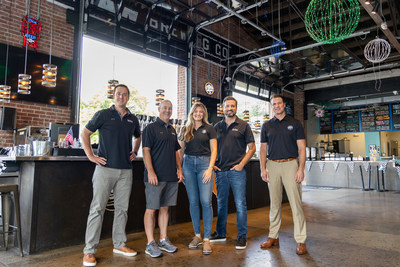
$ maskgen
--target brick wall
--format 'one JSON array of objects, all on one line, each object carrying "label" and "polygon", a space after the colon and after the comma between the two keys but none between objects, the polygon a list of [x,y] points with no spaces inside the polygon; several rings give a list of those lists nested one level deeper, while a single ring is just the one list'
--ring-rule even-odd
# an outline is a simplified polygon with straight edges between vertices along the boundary
[{"label": "brick wall", "polygon": [[[57,122],[69,122],[71,109],[68,107],[29,102],[25,101],[12,101],[8,105],[0,102],[0,106],[12,107],[17,109],[17,128],[29,125],[48,127],[50,121]],[[25,0],[0,0],[0,42],[7,45],[7,40],[11,46],[22,47],[23,43],[23,38],[21,34],[21,24],[22,18],[26,13]],[[67,59],[72,59],[74,42],[73,37],[74,29],[72,25],[66,23],[66,10],[56,5],[54,6],[53,29],[53,36],[52,55]],[[41,32],[41,36],[37,46],[37,51],[43,53],[49,54],[52,3],[44,0],[40,2],[40,15],[39,19],[42,27]],[[0,130],[0,147],[13,145],[13,131],[4,131]],[[39,1],[31,1],[30,12],[30,16],[37,17],[38,5]],[[8,27],[10,32],[10,39],[8,40]],[[0,80],[0,84],[4,84],[4,80]],[[10,2],[12,4],[10,13]],[[0,51],[0,53],[5,53],[5,51]],[[11,89],[16,90],[16,88]]]},{"label": "brick wall", "polygon": [[[192,87],[192,96],[205,96],[217,99],[220,99],[221,94],[220,93],[221,85],[220,80],[224,73],[225,69],[219,65],[216,64],[209,61],[204,60],[198,57],[194,57],[192,67],[192,79],[191,83]],[[214,87],[214,92],[212,95],[208,95],[205,90],[205,84],[210,81]]]},{"label": "brick wall", "polygon": [[177,116],[175,116],[179,119],[185,119],[185,104],[186,90],[185,92],[186,84],[186,68],[182,66],[178,66],[178,80],[177,99],[178,104],[177,111]]}]

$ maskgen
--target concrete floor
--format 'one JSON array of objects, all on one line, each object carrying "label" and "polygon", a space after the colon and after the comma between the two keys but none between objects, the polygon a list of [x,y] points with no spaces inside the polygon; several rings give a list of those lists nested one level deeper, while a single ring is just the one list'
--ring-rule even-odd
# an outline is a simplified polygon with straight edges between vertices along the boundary
[{"label": "concrete floor", "polygon": [[[400,192],[364,192],[353,189],[339,189],[333,190],[304,187],[303,192],[304,208],[307,221],[307,246],[309,253],[303,256],[295,255],[296,244],[293,238],[293,228],[292,217],[289,204],[283,204],[282,223],[280,238],[280,247],[274,247],[269,250],[261,250],[258,245],[267,239],[268,227],[268,208],[248,211],[248,245],[246,250],[236,250],[234,246],[236,238],[236,215],[231,213],[228,218],[228,239],[225,243],[213,244],[213,253],[208,256],[202,255],[201,249],[193,250],[186,249],[191,240],[193,231],[191,223],[169,226],[169,237],[179,249],[177,253],[173,254],[164,253],[164,257],[153,259],[144,253],[146,239],[143,232],[129,235],[127,244],[138,251],[138,255],[131,258],[112,254],[112,243],[110,239],[101,241],[97,255],[98,266],[204,266],[361,266],[400,266]],[[22,257],[17,256],[17,250],[0,251],[0,266],[81,266],[83,245]],[[214,217],[214,226],[217,221]]]}]

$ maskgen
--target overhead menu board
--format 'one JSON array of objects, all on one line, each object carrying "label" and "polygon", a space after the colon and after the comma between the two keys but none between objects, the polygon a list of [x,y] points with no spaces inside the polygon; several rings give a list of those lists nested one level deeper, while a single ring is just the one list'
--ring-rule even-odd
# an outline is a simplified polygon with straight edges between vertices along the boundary
[{"label": "overhead menu board", "polygon": [[392,114],[393,130],[400,130],[400,104],[393,104],[392,107]]},{"label": "overhead menu board", "polygon": [[384,105],[380,106],[367,108],[361,108],[361,131],[381,131],[390,130],[390,114],[389,105]]},{"label": "overhead menu board", "polygon": [[341,110],[334,110],[333,113],[333,129],[334,133],[344,133],[346,132],[346,128],[347,114]]},{"label": "overhead menu board", "polygon": [[376,130],[375,121],[375,111],[373,107],[369,108],[361,108],[361,131],[374,131]]},{"label": "overhead menu board", "polygon": [[359,120],[359,114],[358,110],[354,110],[352,111],[347,111],[346,114],[346,132],[358,132],[360,131]]},{"label": "overhead menu board", "polygon": [[332,127],[331,112],[329,111],[325,111],[324,117],[321,117],[320,120],[320,134],[331,134],[332,132]]},{"label": "overhead menu board", "polygon": [[375,117],[376,131],[383,131],[390,130],[390,114],[389,105],[384,105],[376,107],[375,108]]},{"label": "overhead menu board", "polygon": [[358,110],[352,110],[335,110],[333,114],[333,125],[334,133],[359,132],[359,119]]}]

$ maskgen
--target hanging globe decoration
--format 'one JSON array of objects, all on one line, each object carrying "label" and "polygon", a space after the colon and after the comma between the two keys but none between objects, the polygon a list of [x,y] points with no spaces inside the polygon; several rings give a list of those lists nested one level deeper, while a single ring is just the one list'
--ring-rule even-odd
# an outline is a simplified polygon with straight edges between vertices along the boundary
[{"label": "hanging globe decoration", "polygon": [[322,42],[330,44],[336,43],[342,41],[355,31],[360,18],[360,8],[358,0],[312,0],[308,6],[305,16],[305,23],[306,29],[311,38],[318,42]]},{"label": "hanging globe decoration", "polygon": [[319,108],[315,110],[315,115],[317,118],[321,118],[324,117],[325,113],[325,112],[324,108]]},{"label": "hanging globe decoration", "polygon": [[270,53],[275,57],[279,57],[283,55],[286,48],[285,43],[284,43],[280,41],[275,41],[272,45],[270,49]]},{"label": "hanging globe decoration", "polygon": [[387,59],[390,54],[391,50],[391,47],[389,43],[385,40],[378,37],[377,38],[373,40],[368,43],[367,44],[364,49],[364,55],[366,59],[372,63],[379,63]]},{"label": "hanging globe decoration", "polygon": [[244,110],[243,113],[243,120],[247,122],[249,122],[249,110]]},{"label": "hanging globe decoration", "polygon": [[224,117],[223,108],[221,103],[218,103],[217,106],[217,117]]}]

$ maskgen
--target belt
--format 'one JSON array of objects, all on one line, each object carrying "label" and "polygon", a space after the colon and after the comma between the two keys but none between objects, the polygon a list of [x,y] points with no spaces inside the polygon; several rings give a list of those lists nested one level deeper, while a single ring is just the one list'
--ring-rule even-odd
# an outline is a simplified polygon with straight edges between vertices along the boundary
[{"label": "belt", "polygon": [[297,159],[295,158],[289,158],[285,159],[273,160],[272,161],[280,163],[283,162],[287,162]]}]

